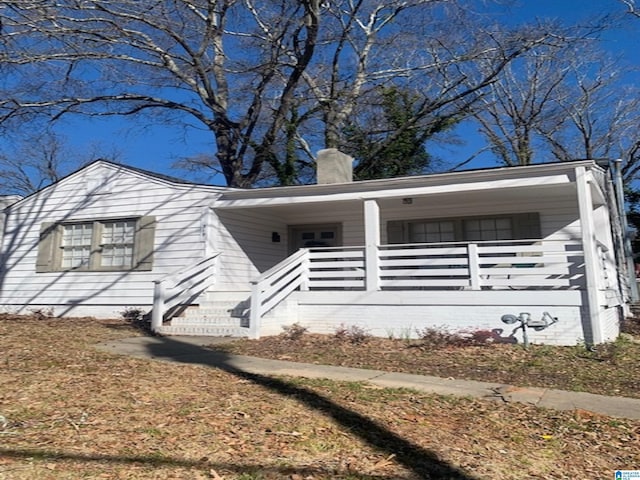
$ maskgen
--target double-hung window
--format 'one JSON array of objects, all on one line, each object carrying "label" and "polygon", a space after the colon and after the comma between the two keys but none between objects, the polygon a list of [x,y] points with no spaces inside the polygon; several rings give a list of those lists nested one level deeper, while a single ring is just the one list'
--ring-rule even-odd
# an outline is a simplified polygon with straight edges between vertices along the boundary
[{"label": "double-hung window", "polygon": [[462,221],[465,233],[465,240],[474,241],[508,240],[513,238],[512,218],[508,217],[498,217],[494,218],[470,219]]},{"label": "double-hung window", "polygon": [[455,241],[455,230],[453,221],[426,221],[424,222],[412,222],[408,223],[410,243],[429,243],[450,242]]},{"label": "double-hung window", "polygon": [[106,222],[102,224],[100,260],[101,267],[117,267],[130,268],[133,263],[133,257],[135,230],[135,221],[131,220],[118,221]]},{"label": "double-hung window", "polygon": [[79,224],[62,225],[61,258],[61,265],[62,269],[73,269],[88,266],[91,254],[92,247],[93,227],[93,223],[79,223]]},{"label": "double-hung window", "polygon": [[57,223],[46,223],[42,225],[36,270],[38,272],[63,271],[76,271],[151,270],[152,263],[155,222],[154,217],[137,217],[139,218],[111,219]]},{"label": "double-hung window", "polygon": [[506,214],[491,216],[460,217],[441,219],[427,219],[393,220],[387,222],[387,236],[389,244],[408,243],[474,242],[479,241],[496,241],[526,239],[536,239],[540,237],[540,219],[537,211],[528,213]]}]

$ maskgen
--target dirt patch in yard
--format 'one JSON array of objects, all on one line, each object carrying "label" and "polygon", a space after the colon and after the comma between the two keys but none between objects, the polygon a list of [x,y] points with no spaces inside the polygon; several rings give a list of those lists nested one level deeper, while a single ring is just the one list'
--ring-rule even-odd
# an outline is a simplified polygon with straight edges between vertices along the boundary
[{"label": "dirt patch in yard", "polygon": [[5,316],[0,318],[0,479],[222,479],[226,480],[407,479],[421,478],[479,480],[499,478],[508,480],[539,479],[612,478],[615,469],[636,468],[640,463],[640,423],[594,415],[588,412],[559,412],[522,405],[422,394],[409,391],[373,388],[363,384],[267,377],[227,371],[204,365],[178,364],[113,355],[94,349],[95,342],[138,334],[123,322],[87,319],[55,320]]}]

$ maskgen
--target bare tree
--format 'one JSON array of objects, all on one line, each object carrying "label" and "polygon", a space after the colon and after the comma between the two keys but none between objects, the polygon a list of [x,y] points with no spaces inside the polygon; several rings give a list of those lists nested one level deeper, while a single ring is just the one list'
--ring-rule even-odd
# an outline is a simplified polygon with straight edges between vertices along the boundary
[{"label": "bare tree", "polygon": [[617,61],[609,59],[593,40],[585,40],[558,48],[537,48],[511,64],[489,88],[473,115],[499,162],[509,166],[545,161],[563,161],[588,158],[620,158],[624,160],[623,172],[628,180],[634,179],[640,169],[638,153],[640,143],[637,128],[640,118],[640,93],[636,87],[625,85],[624,72]]},{"label": "bare tree", "polygon": [[547,47],[531,51],[526,55],[509,65],[501,74],[498,80],[491,85],[474,110],[474,117],[494,154],[502,164],[509,166],[532,164],[540,155],[535,146],[542,141],[539,133],[542,128],[554,129],[563,120],[564,116],[558,116],[558,101],[568,94],[565,90],[569,67],[563,58],[564,50],[560,48]]},{"label": "bare tree", "polygon": [[65,138],[51,131],[42,130],[28,133],[19,139],[14,139],[11,145],[6,145],[0,153],[0,194],[27,196],[46,186],[56,182],[64,176],[86,164],[99,158],[117,161],[118,155],[115,151],[107,155],[99,155],[98,151],[103,150],[98,146],[85,146],[81,153],[69,145]]},{"label": "bare tree", "polygon": [[539,132],[551,146],[554,157],[561,161],[583,158],[599,158],[622,159],[625,178],[630,181],[634,179],[640,169],[638,151],[640,144],[640,135],[637,130],[640,119],[640,91],[634,86],[626,85],[622,79],[623,73],[615,61],[607,60],[604,54],[590,58],[584,55],[573,62],[565,87],[566,94],[556,99],[558,107],[557,120],[553,126],[543,125]]},{"label": "bare tree", "polygon": [[528,29],[516,33],[475,24],[452,2],[437,0],[131,0],[0,1],[2,24],[0,39],[0,64],[5,80],[0,90],[0,124],[8,128],[42,115],[54,121],[67,115],[128,116],[148,115],[145,120],[207,128],[215,142],[216,162],[202,163],[203,168],[219,166],[229,186],[248,187],[257,182],[268,168],[284,184],[296,179],[295,162],[312,165],[314,148],[340,146],[341,128],[372,90],[394,82],[424,92],[414,116],[398,129],[398,136],[430,116],[439,119],[463,112],[512,60],[538,44],[556,39],[548,30]]},{"label": "bare tree", "polygon": [[[165,122],[186,118],[209,129],[215,136],[218,159],[228,185],[249,186],[259,173],[263,162],[269,157],[302,74],[313,56],[319,28],[319,0],[257,2],[229,0],[121,0],[46,2],[25,0],[14,2],[1,1],[3,24],[1,64],[9,73],[11,81],[0,102],[0,121],[7,122],[33,112],[55,119],[68,114],[107,115],[132,115],[150,111],[163,112]],[[252,162],[246,166],[243,161],[250,151]]]},{"label": "bare tree", "polygon": [[452,2],[432,1],[399,2],[343,1],[330,2],[326,43],[332,46],[325,61],[305,73],[309,92],[322,114],[325,146],[350,149],[344,142],[343,132],[346,124],[379,130],[368,118],[363,123],[359,117],[363,112],[370,117],[378,102],[379,89],[392,87],[417,93],[411,113],[389,134],[365,155],[356,156],[363,171],[369,169],[368,164],[376,163],[388,148],[411,131],[433,132],[442,131],[442,125],[454,123],[468,114],[471,107],[509,64],[536,46],[549,43],[564,43],[564,38],[546,27],[539,28],[527,27],[510,30],[504,26],[485,24],[481,16]]},{"label": "bare tree", "polygon": [[640,18],[640,8],[636,5],[635,0],[621,0],[628,8],[628,13],[639,18]]}]

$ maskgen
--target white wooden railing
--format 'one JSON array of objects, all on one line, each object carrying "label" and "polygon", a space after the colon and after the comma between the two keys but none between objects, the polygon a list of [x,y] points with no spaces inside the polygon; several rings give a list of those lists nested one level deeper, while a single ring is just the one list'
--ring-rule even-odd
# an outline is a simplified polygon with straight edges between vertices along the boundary
[{"label": "white wooden railing", "polygon": [[257,338],[259,322],[263,315],[285,298],[295,289],[307,290],[309,249],[302,249],[292,255],[262,274],[255,280],[251,281],[250,326],[249,338]]},{"label": "white wooden railing", "polygon": [[[577,241],[521,240],[467,243],[380,245],[376,250],[378,255],[376,289],[387,290],[430,290],[449,289],[466,290],[575,289],[584,287],[584,260],[581,243]],[[343,247],[329,248],[320,247],[300,250],[252,281],[251,310],[251,335],[256,335],[260,318],[295,290],[367,290],[367,277],[364,247]]]},{"label": "white wooden railing", "polygon": [[215,282],[215,265],[219,252],[211,256],[201,259],[189,266],[154,282],[154,296],[151,323],[152,330],[156,331],[160,328],[167,313],[176,307],[182,305],[188,305],[192,300],[203,292]]}]

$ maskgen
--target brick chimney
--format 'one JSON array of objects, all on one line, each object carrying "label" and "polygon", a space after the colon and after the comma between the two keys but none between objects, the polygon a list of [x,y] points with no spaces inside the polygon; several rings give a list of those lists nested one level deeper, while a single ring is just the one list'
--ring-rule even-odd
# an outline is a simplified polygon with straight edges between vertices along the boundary
[{"label": "brick chimney", "polygon": [[349,183],[353,181],[353,158],[345,154],[334,148],[329,148],[318,151],[316,160],[317,168],[317,184]]}]

